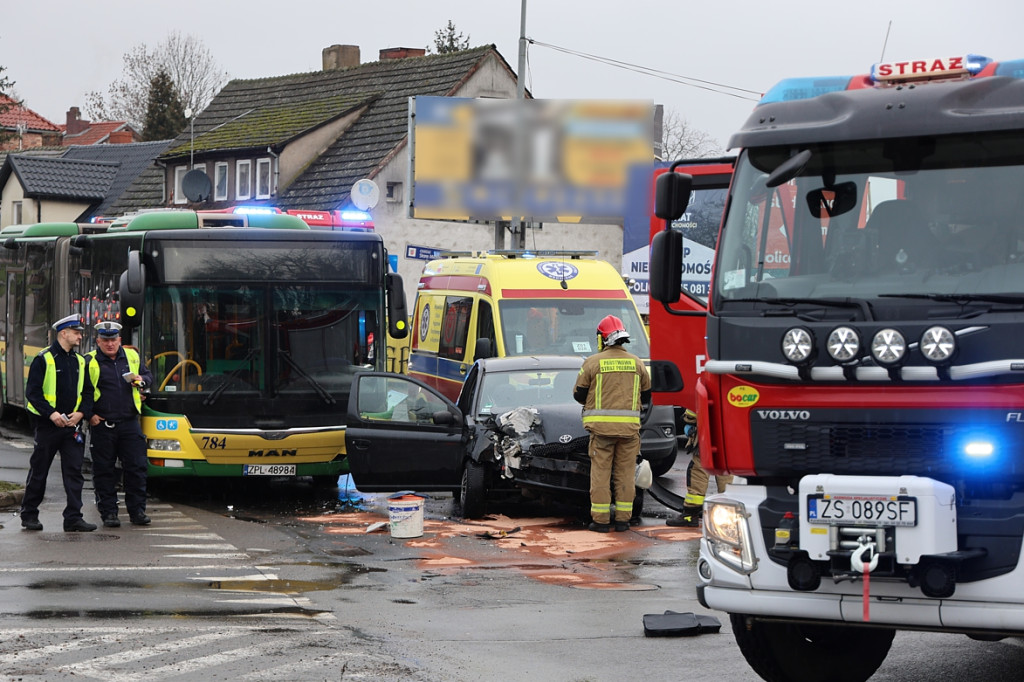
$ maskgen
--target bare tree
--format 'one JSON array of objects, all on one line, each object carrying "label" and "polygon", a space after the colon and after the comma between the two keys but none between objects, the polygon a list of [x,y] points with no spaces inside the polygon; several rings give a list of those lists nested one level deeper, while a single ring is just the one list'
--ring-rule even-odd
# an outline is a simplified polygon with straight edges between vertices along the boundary
[{"label": "bare tree", "polygon": [[121,78],[111,83],[106,96],[97,91],[87,93],[84,108],[86,115],[93,120],[125,120],[140,129],[145,121],[151,83],[161,70],[169,75],[179,98],[185,108],[197,113],[206,107],[230,77],[216,65],[208,48],[195,35],[182,36],[180,32],[174,31],[152,51],[144,44],[138,44],[123,56],[124,66]]},{"label": "bare tree", "polygon": [[[4,101],[0,101],[0,114],[4,113],[14,105],[20,105],[21,103],[13,90],[14,82],[2,74],[7,68],[0,65],[0,94],[10,98],[14,104]],[[12,133],[6,133],[0,128],[0,145],[6,142],[14,136]]]},{"label": "bare tree", "polygon": [[449,19],[445,27],[435,32],[434,43],[435,52],[438,54],[446,54],[466,49],[468,48],[470,37],[459,32],[457,34],[455,24]]},{"label": "bare tree", "polygon": [[692,127],[684,117],[676,111],[665,108],[662,123],[662,158],[667,161],[671,161],[687,158],[697,158],[717,155],[722,153],[722,147],[711,135],[704,131]]}]

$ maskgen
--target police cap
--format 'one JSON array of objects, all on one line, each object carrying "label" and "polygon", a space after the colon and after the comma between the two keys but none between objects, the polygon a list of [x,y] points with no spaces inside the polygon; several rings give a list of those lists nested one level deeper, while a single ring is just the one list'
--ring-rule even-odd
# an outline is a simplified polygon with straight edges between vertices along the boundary
[{"label": "police cap", "polygon": [[105,337],[114,337],[119,336],[122,328],[122,325],[118,323],[110,321],[105,321],[93,325],[98,335]]},{"label": "police cap", "polygon": [[80,331],[84,331],[84,328],[82,320],[78,314],[71,314],[59,320],[52,325],[53,329],[58,332],[64,329],[72,329]]}]

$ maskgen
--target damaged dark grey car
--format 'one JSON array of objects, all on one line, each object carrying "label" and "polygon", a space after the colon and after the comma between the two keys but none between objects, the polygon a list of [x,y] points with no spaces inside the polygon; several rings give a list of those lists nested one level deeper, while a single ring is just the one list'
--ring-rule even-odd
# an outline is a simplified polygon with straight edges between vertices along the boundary
[{"label": "damaged dark grey car", "polygon": [[[346,443],[350,470],[357,487],[364,492],[386,492],[408,488],[423,492],[449,491],[455,494],[463,517],[475,518],[485,514],[487,501],[510,495],[545,496],[586,506],[589,499],[590,462],[587,452],[589,438],[582,425],[579,405],[572,400],[572,391],[583,359],[569,355],[479,359],[468,372],[461,394],[454,404],[428,385],[408,376],[382,373],[367,373],[356,376],[349,404]],[[634,516],[639,515],[643,495],[634,502]]]}]

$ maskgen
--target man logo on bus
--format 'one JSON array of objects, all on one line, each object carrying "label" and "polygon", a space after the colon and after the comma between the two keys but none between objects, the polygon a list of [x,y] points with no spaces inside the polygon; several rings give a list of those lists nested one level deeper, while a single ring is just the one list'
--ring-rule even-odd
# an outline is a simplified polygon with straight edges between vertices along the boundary
[{"label": "man logo on bus", "polygon": [[568,263],[557,261],[548,261],[537,264],[537,268],[540,273],[549,278],[556,280],[570,280],[577,276],[579,271],[577,267]]},{"label": "man logo on bus", "polygon": [[430,311],[429,304],[425,304],[421,315],[420,328],[420,340],[425,342],[429,328],[430,316]]}]

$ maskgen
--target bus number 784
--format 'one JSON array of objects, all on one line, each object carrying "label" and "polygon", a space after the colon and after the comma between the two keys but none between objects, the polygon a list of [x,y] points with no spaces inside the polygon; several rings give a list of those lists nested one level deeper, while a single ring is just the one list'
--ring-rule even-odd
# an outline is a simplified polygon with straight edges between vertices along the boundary
[{"label": "bus number 784", "polygon": [[226,437],[204,436],[202,439],[202,449],[220,449],[222,450],[226,448]]}]

